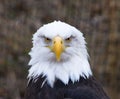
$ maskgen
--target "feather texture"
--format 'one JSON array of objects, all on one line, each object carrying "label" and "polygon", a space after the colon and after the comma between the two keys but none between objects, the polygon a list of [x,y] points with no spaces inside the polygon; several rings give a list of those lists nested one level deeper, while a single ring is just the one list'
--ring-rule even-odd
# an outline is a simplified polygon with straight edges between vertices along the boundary
[{"label": "feather texture", "polygon": [[[92,74],[88,60],[88,54],[86,48],[86,43],[84,39],[83,34],[78,30],[72,26],[69,25],[63,22],[58,21],[54,21],[54,22],[48,24],[41,27],[33,36],[33,48],[32,48],[30,53],[29,54],[31,57],[31,61],[30,59],[29,65],[31,65],[31,69],[30,67],[29,72],[28,78],[31,79],[36,79],[41,75],[46,77],[46,80],[52,88],[54,85],[55,79],[57,79],[61,80],[64,84],[68,84],[69,80],[70,80],[73,82],[79,81],[80,76],[86,78],[87,78]],[[73,36],[74,37],[72,41],[69,43],[69,47],[62,53],[60,62],[58,62],[55,60],[55,56],[53,52],[51,52],[49,48],[45,47],[46,45],[46,44],[43,39],[43,36],[49,38],[53,39],[56,35],[58,35],[62,37],[64,39],[68,37]],[[66,45],[66,42],[65,43]]]},{"label": "feather texture", "polygon": [[[88,61],[88,55],[86,47],[86,43],[82,33],[77,29],[74,27],[67,24],[63,22],[57,21],[44,25],[33,35],[33,46],[29,54],[31,57],[29,64],[31,66],[29,70],[28,78],[29,80],[25,96],[25,99],[109,99],[109,98],[103,90],[101,86],[94,78],[91,71],[89,62]],[[61,56],[61,60],[58,62],[56,59],[55,55],[48,46],[50,46],[53,42],[45,42],[44,38],[48,38],[51,41],[55,36],[59,36],[63,39],[65,47],[66,46],[67,46]],[[70,37],[72,37],[72,41],[71,39],[69,43],[65,40]]]},{"label": "feather texture", "polygon": [[42,88],[41,87],[42,81],[44,81],[44,78],[39,77],[37,81],[35,82],[32,81],[32,78],[31,80],[27,87],[27,90],[25,95],[25,99],[109,99],[109,98],[103,90],[100,84],[96,80],[96,79],[91,76],[87,79],[86,79],[82,77],[80,77],[80,81],[76,82],[73,85],[72,81],[69,81],[68,85],[66,85],[59,80],[56,81],[54,85],[54,88],[51,88],[46,82]]}]

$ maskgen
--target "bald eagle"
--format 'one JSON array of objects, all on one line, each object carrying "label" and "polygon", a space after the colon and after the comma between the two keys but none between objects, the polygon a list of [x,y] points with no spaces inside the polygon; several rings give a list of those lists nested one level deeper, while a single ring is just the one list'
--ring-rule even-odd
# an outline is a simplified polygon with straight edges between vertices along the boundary
[{"label": "bald eagle", "polygon": [[100,84],[96,80],[93,76],[88,59],[89,56],[87,52],[85,39],[80,31],[74,27],[66,23],[59,21],[55,21],[44,25],[39,29],[37,31],[33,36],[33,46],[29,54],[31,57],[29,64],[31,66],[29,70],[28,79],[28,84],[26,89],[25,98],[26,99],[109,99],[109,98],[103,90]]}]

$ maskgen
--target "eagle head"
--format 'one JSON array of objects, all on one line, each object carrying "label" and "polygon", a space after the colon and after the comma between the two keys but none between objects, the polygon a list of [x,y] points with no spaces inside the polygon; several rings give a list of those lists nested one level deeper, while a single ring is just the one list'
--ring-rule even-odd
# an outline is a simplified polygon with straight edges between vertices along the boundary
[{"label": "eagle head", "polygon": [[45,82],[47,82],[52,88],[54,85],[54,83],[56,79],[57,79],[61,80],[64,84],[68,84],[68,83],[70,79],[73,83],[80,80],[80,76],[86,78],[93,74],[92,73],[89,65],[88,58],[88,54],[86,48],[86,43],[82,33],[79,30],[72,26],[66,23],[59,21],[55,21],[50,23],[49,23],[40,27],[37,31],[33,36],[33,46],[29,54],[31,57],[29,64],[31,66],[29,70],[28,78],[31,79],[38,80],[36,79],[40,76],[45,77],[44,83]]}]

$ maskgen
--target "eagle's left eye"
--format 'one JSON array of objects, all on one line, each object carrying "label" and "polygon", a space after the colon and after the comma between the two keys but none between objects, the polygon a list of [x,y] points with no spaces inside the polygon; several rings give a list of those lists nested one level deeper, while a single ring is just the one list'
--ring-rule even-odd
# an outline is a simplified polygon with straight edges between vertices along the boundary
[{"label": "eagle's left eye", "polygon": [[69,37],[64,40],[69,43],[70,41],[71,43],[72,37]]}]

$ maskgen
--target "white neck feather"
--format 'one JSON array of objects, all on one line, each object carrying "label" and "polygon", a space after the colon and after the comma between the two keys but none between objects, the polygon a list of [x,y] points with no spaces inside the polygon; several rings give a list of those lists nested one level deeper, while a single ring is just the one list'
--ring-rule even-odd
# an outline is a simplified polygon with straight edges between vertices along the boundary
[{"label": "white neck feather", "polygon": [[44,77],[46,77],[45,81],[47,81],[47,82],[52,88],[54,85],[54,83],[56,79],[58,79],[62,81],[65,85],[68,84],[68,83],[70,79],[73,83],[80,80],[80,77],[88,78],[91,74],[92,76],[92,74],[88,60],[87,61],[86,57],[73,56],[70,60],[64,63],[65,62],[61,63],[63,62],[58,63],[46,62],[38,62],[32,66],[29,70],[29,74],[28,77],[29,79],[34,78],[32,79],[37,80],[37,79],[41,74]]}]

